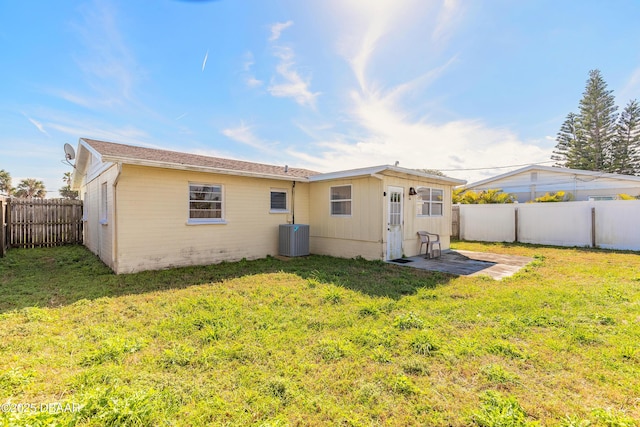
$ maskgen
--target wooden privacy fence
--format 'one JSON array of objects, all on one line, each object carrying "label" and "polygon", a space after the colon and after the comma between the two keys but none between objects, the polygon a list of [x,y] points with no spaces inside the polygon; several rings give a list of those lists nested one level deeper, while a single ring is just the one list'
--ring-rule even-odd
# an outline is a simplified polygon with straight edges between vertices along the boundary
[{"label": "wooden privacy fence", "polygon": [[0,233],[0,256],[4,255],[8,248],[29,248],[81,243],[83,239],[83,206],[82,201],[61,199],[33,199],[1,198],[2,225]]},{"label": "wooden privacy fence", "polygon": [[0,257],[4,256],[9,245],[7,232],[8,228],[7,220],[8,216],[8,200],[4,197],[0,197]]}]

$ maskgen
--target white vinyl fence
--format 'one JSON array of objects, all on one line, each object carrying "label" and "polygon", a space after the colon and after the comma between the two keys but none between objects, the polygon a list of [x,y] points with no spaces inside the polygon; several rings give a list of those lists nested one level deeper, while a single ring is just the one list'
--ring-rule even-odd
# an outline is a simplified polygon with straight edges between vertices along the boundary
[{"label": "white vinyl fence", "polygon": [[562,246],[597,247],[609,249],[640,250],[640,201],[624,201],[598,201],[516,204],[460,205],[460,239],[495,242],[516,242]]}]

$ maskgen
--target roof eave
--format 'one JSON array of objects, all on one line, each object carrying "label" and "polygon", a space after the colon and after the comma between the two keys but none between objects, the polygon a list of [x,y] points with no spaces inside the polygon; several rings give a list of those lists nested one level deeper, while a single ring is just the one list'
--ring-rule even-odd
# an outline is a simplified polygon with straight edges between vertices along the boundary
[{"label": "roof eave", "polygon": [[76,152],[76,158],[73,166],[74,170],[72,174],[71,189],[75,191],[79,191],[82,184],[82,179],[86,172],[89,165],[89,160],[91,155],[95,156],[97,159],[101,160],[102,155],[90,145],[86,142],[84,138],[80,138],[78,144]]},{"label": "roof eave", "polygon": [[453,185],[459,185],[466,184],[466,181],[454,178],[430,174],[411,169],[404,168],[388,165],[381,165],[372,167],[357,169],[321,174],[309,177],[309,182],[327,181],[332,180],[352,178],[358,178],[368,176],[372,176],[389,171],[405,175],[416,176]]},{"label": "roof eave", "polygon": [[459,185],[466,184],[467,181],[465,180],[444,176],[431,174],[410,169],[393,166],[387,166],[385,170],[390,170],[399,173],[417,176],[430,179],[436,181],[445,182],[452,185]]},{"label": "roof eave", "polygon": [[599,171],[592,171],[575,169],[560,167],[553,167],[533,164],[518,169],[468,184],[465,188],[472,188],[480,186],[526,172],[533,170],[552,172],[586,176],[592,176],[613,179],[632,181],[640,181],[640,176],[624,175]]}]

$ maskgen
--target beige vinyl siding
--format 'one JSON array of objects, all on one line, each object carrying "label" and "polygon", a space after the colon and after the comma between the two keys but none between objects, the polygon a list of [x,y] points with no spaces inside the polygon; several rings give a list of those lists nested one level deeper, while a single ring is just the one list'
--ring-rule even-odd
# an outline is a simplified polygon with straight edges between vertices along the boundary
[{"label": "beige vinyl siding", "polygon": [[[115,164],[90,182],[84,184],[79,193],[85,197],[84,203],[85,215],[86,221],[84,225],[84,244],[94,253],[107,265],[111,268],[115,270],[114,255],[114,231],[115,227],[114,218],[114,212],[113,183],[117,174],[117,168]],[[104,183],[106,185],[107,219],[106,223],[101,224],[101,220],[103,215],[103,198],[102,191]]]},{"label": "beige vinyl siding", "polygon": [[[287,216],[289,222],[293,221],[293,217],[295,214],[295,223],[300,224],[309,224],[310,220],[309,216],[310,184],[306,183],[296,182],[295,189],[292,197],[291,187],[293,183],[286,183],[282,182],[283,188],[289,188],[289,194],[292,198],[291,205],[293,209]],[[275,215],[281,215],[280,213]]]},{"label": "beige vinyl siding", "polygon": [[[312,253],[346,257],[352,257],[361,256],[368,259],[381,259],[383,192],[380,179],[372,177],[354,179],[344,179],[311,183],[309,208],[310,218],[310,244]],[[351,216],[332,216],[330,205],[330,187],[344,185],[351,185]]]},{"label": "beige vinyl siding", "polygon": [[312,254],[326,255],[343,258],[352,258],[361,257],[368,260],[378,260],[383,259],[382,245],[381,242],[361,241],[313,236],[310,241],[310,249]]},{"label": "beige vinyl siding", "polygon": [[[199,265],[244,259],[253,259],[277,254],[278,244],[278,226],[291,221],[292,213],[270,213],[270,188],[287,188],[290,196],[292,182],[286,181],[184,171],[128,165],[124,165],[117,187],[118,221],[117,272],[121,273],[190,265]],[[223,189],[223,213],[224,224],[188,224],[189,192],[189,183],[222,185]],[[297,184],[295,191],[295,208],[296,222],[301,223],[308,218],[308,204],[303,203],[308,197],[308,185]]]},{"label": "beige vinyl siding", "polygon": [[92,252],[96,254],[98,253],[98,215],[98,187],[97,182],[84,184],[81,188],[81,192],[83,199],[83,215],[84,219],[83,230],[84,235],[83,240],[84,245]]},{"label": "beige vinyl siding", "polygon": [[[425,179],[414,179],[389,176],[385,176],[384,181],[385,191],[388,191],[388,186],[402,187],[404,194],[404,202],[403,251],[406,256],[414,256],[418,254],[420,247],[417,231],[423,230],[434,233],[440,234],[441,245],[443,250],[448,249],[450,245],[451,223],[451,206],[452,186]],[[443,204],[443,216],[418,216],[417,211],[418,195],[409,196],[409,187],[428,187],[436,189],[442,189],[444,197]],[[385,197],[384,220],[384,226],[388,223],[386,203],[389,202]],[[385,243],[384,247],[386,251],[386,226],[385,228],[384,239]]]}]

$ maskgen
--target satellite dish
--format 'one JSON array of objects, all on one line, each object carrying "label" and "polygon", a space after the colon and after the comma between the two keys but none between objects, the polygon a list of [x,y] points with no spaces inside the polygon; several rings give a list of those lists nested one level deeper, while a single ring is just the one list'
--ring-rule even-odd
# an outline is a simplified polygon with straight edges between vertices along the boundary
[{"label": "satellite dish", "polygon": [[64,145],[65,159],[68,161],[75,159],[75,153],[74,149],[70,144],[66,143]]}]

